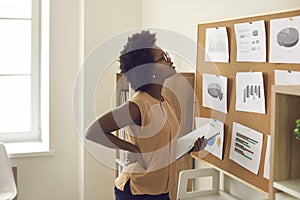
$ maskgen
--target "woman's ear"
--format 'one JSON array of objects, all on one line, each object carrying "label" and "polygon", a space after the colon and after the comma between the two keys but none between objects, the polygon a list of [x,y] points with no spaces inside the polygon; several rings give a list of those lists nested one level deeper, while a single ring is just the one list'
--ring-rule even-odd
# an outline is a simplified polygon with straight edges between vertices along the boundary
[{"label": "woman's ear", "polygon": [[163,81],[176,74],[176,70],[172,67],[164,65],[165,64],[156,63],[154,65],[153,63],[152,78]]}]

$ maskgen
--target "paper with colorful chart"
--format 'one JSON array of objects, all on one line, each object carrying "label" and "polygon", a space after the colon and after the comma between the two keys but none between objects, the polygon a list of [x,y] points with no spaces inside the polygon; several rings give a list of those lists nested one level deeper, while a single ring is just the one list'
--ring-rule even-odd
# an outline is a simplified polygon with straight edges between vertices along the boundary
[{"label": "paper with colorful chart", "polygon": [[263,76],[262,72],[237,72],[236,77],[236,110],[241,111],[251,112],[265,114],[265,98],[264,91]]},{"label": "paper with colorful chart", "polygon": [[198,138],[205,137],[209,131],[210,125],[208,124],[205,125],[200,127],[181,137],[177,139],[176,148],[176,160],[180,159],[180,158],[186,154],[194,147],[194,143],[196,142]]},{"label": "paper with colorful chart", "polygon": [[224,113],[227,113],[227,77],[222,76],[218,75],[212,74],[203,73],[202,92],[202,105],[205,107],[212,108],[212,109],[220,111]]},{"label": "paper with colorful chart", "polygon": [[208,123],[209,125],[209,129],[206,135],[205,134],[205,138],[209,138],[210,137],[216,133],[221,133],[209,140],[205,150],[209,152],[215,156],[222,160],[223,158],[223,154],[224,134],[224,123],[220,121],[211,118],[207,118],[195,117],[195,123],[197,128],[199,128],[207,125]]},{"label": "paper with colorful chart", "polygon": [[269,63],[300,63],[300,40],[299,42],[300,36],[300,16],[293,17],[277,19],[270,19],[270,56]]},{"label": "paper with colorful chart", "polygon": [[213,28],[208,28],[206,29],[205,48],[205,61],[208,62],[221,62],[228,63],[229,61],[229,52],[228,37],[226,27],[217,27]]},{"label": "paper with colorful chart", "polygon": [[234,24],[235,34],[236,38],[237,56],[236,60],[238,61],[245,62],[266,62],[266,35],[264,19],[259,21],[250,22]]},{"label": "paper with colorful chart", "polygon": [[261,157],[262,148],[263,140],[263,134],[250,128],[237,123],[233,122],[233,127],[231,139],[230,153],[229,158],[250,171],[255,174],[258,174]]}]

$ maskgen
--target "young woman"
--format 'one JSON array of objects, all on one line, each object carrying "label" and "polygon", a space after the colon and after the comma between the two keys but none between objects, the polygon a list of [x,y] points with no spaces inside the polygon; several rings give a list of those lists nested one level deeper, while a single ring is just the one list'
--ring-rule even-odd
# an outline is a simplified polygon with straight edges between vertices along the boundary
[{"label": "young woman", "polygon": [[[121,72],[126,78],[132,88],[135,92],[129,100],[120,106],[101,116],[91,124],[87,130],[86,135],[87,139],[111,148],[120,149],[130,152],[127,164],[122,171],[122,172],[116,180],[115,192],[116,200],[133,200],[138,199],[165,200],[169,200],[169,190],[173,187],[176,165],[175,167],[176,143],[179,126],[174,110],[171,106],[169,99],[162,95],[162,90],[165,80],[174,75],[176,71],[170,56],[156,45],[156,36],[148,31],[143,31],[129,37],[127,43],[124,47],[119,58]],[[111,133],[124,127],[127,127],[129,135],[126,140],[120,139]],[[207,143],[207,139],[198,139],[195,143],[193,151],[203,150]]]}]

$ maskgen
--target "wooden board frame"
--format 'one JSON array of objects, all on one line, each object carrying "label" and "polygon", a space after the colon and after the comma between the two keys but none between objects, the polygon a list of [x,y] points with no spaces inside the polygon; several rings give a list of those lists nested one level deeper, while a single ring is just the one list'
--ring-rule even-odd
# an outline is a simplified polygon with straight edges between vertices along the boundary
[{"label": "wooden board frame", "polygon": [[[296,10],[285,12],[244,18],[201,24],[198,25],[198,39],[196,81],[196,87],[195,85],[197,99],[199,106],[199,110],[196,116],[214,118],[224,122],[225,126],[225,132],[223,156],[223,161],[210,154],[201,159],[249,183],[260,190],[268,192],[268,179],[263,178],[265,154],[267,139],[266,135],[270,135],[271,111],[271,87],[274,83],[274,70],[276,69],[300,71],[300,64],[281,64],[269,63],[270,33],[270,19],[276,19],[296,16],[300,16],[300,10]],[[230,146],[231,140],[232,126],[233,122],[236,122],[260,132],[264,134],[262,151],[260,165],[258,175],[255,174],[246,169],[229,159]],[[267,62],[236,62],[236,43],[234,29],[234,24],[239,23],[252,22],[264,19],[266,30],[267,54]],[[263,72],[265,95],[265,100],[266,114],[262,114],[245,112],[235,110],[236,99],[235,94],[236,89],[235,82],[236,81],[235,77],[237,72]],[[202,77],[203,73],[209,73],[224,76],[228,78],[227,94],[228,108],[228,113],[226,114],[202,106]],[[228,35],[230,59],[229,63],[210,63],[204,61],[205,35],[206,28],[215,28],[217,27],[226,27]]]}]

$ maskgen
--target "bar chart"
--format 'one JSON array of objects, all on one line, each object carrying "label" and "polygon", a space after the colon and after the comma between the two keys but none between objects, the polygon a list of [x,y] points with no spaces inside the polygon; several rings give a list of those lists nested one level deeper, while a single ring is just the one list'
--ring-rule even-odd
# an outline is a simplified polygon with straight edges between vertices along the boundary
[{"label": "bar chart", "polygon": [[230,159],[234,161],[243,167],[256,174],[258,173],[259,166],[260,162],[261,152],[262,148],[263,134],[254,130],[250,128],[234,122],[233,125],[232,137],[231,142],[230,155]]}]

